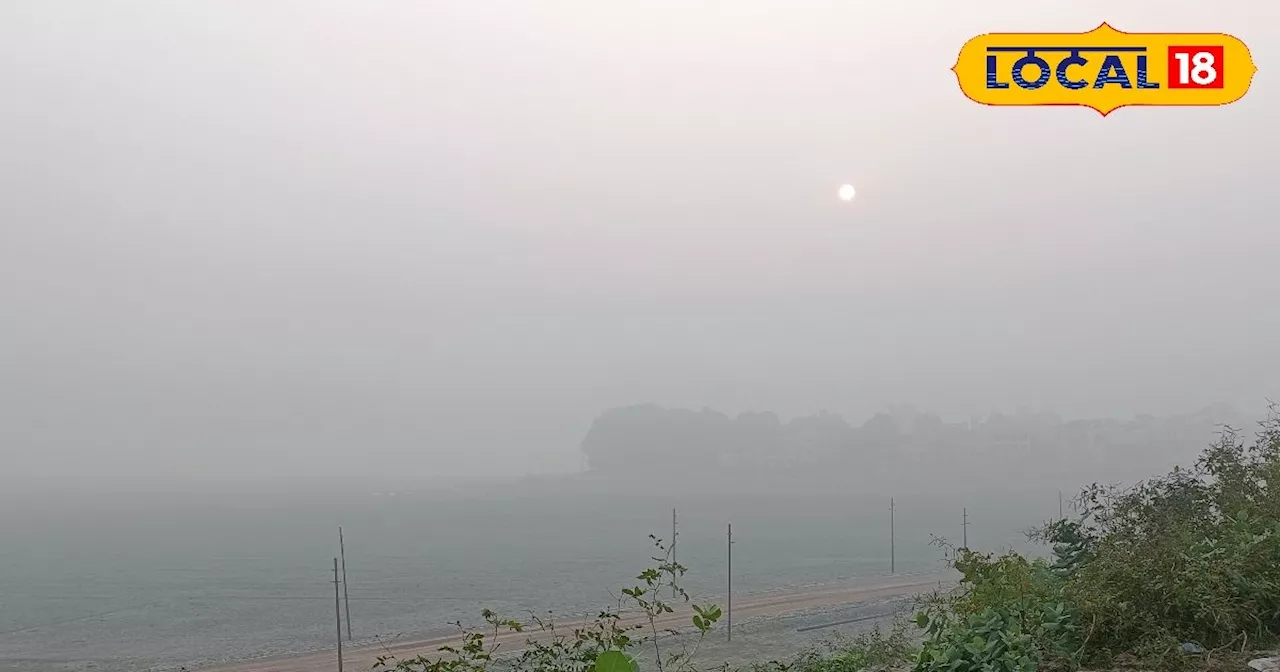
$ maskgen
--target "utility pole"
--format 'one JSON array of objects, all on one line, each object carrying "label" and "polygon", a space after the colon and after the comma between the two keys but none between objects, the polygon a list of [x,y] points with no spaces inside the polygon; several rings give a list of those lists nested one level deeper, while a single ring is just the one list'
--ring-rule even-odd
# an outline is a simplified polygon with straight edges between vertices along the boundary
[{"label": "utility pole", "polygon": [[1063,502],[1061,489],[1058,492],[1059,515],[1059,519],[1064,520]]},{"label": "utility pole", "polygon": [[895,541],[894,518],[895,504],[893,499],[891,496],[890,515],[891,569],[891,574],[896,574],[895,557]]},{"label": "utility pole", "polygon": [[343,668],[342,637],[342,627],[341,606],[339,596],[339,559],[334,557],[333,562],[335,597],[335,610],[336,624],[338,672],[342,672]]},{"label": "utility pole", "polygon": [[732,539],[732,526],[730,522],[728,525],[728,540],[727,544],[728,554],[728,586],[727,609],[727,640],[731,642],[732,638],[732,547],[734,543]]},{"label": "utility pole", "polygon": [[342,528],[339,525],[340,548],[343,596],[347,630],[347,638],[349,642],[352,638],[347,577],[345,562],[345,552]]},{"label": "utility pole", "polygon": [[969,525],[967,518],[967,506],[963,510],[963,522],[962,526],[963,530],[963,548],[968,551],[967,536],[967,529]]},{"label": "utility pole", "polygon": [[[677,522],[677,512],[675,507],[673,507],[672,514],[672,534],[670,551],[671,561],[673,565],[676,563],[676,556]],[[678,597],[678,589],[675,580],[675,574],[673,571],[673,576],[672,595],[673,599]]]}]

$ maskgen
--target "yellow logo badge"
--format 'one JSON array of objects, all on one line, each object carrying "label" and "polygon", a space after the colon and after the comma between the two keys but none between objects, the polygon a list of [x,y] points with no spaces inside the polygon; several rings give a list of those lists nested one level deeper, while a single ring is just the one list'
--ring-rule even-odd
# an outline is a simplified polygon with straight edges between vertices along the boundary
[{"label": "yellow logo badge", "polygon": [[972,38],[962,47],[953,70],[965,95],[975,102],[995,106],[1077,105],[1093,108],[1104,115],[1124,106],[1189,106],[1226,105],[1240,99],[1247,92],[1257,68],[1245,43],[1230,35],[1218,33],[1125,33],[1104,23],[1086,33],[991,33]]}]

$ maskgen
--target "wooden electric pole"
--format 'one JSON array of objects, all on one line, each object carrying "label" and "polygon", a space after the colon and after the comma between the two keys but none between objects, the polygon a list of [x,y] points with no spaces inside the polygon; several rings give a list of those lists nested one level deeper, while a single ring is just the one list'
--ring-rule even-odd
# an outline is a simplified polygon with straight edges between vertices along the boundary
[{"label": "wooden electric pole", "polygon": [[342,635],[342,620],[339,587],[339,559],[335,557],[333,562],[335,597],[335,610],[337,642],[337,650],[338,672],[342,672],[343,668]]},{"label": "wooden electric pole", "polygon": [[[674,566],[676,562],[677,517],[677,512],[675,507],[673,507],[672,514],[672,532],[670,552],[671,562]],[[676,575],[673,570],[672,583],[672,595],[673,599],[678,597],[678,589],[676,583]]]},{"label": "wooden electric pole", "polygon": [[895,553],[895,540],[894,517],[895,505],[894,500],[891,496],[890,515],[890,526],[891,574],[896,574]]},{"label": "wooden electric pole", "polygon": [[349,642],[352,638],[352,634],[349,604],[349,597],[347,577],[345,562],[345,551],[342,527],[339,527],[341,566],[344,608],[347,631],[347,638]]},{"label": "wooden electric pole", "polygon": [[727,538],[728,560],[728,585],[727,608],[727,640],[731,642],[732,638],[732,547],[734,543],[732,539],[732,526],[730,522],[728,526]]}]

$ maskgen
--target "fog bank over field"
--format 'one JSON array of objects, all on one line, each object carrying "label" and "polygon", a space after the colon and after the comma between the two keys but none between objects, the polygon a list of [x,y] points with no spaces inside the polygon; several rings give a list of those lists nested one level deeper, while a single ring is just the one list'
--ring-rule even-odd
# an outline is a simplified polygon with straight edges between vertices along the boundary
[{"label": "fog bank over field", "polygon": [[[1280,320],[1277,92],[1266,64],[1280,62],[1280,4],[1252,0],[1216,3],[1114,2],[746,0],[736,2],[547,0],[193,2],[5,0],[0,9],[0,491],[47,493],[93,489],[298,488],[417,479],[456,482],[578,471],[587,428],[605,410],[648,401],[669,408],[772,411],[786,424],[824,408],[856,427],[896,402],[911,402],[950,423],[1026,407],[1072,419],[1177,414],[1225,401],[1253,418],[1280,389]],[[949,68],[969,37],[998,30],[1088,31],[1104,20],[1122,30],[1225,31],[1243,38],[1262,67],[1248,96],[1222,109],[1122,109],[1103,119],[1089,109],[992,109],[966,100]],[[821,418],[781,430],[760,416],[758,437],[716,444],[731,452],[811,425],[822,443]],[[1045,445],[1084,449],[1065,428]],[[842,183],[858,186],[854,202],[836,198]],[[885,449],[851,430],[851,446]],[[913,438],[903,451],[932,450]]]}]

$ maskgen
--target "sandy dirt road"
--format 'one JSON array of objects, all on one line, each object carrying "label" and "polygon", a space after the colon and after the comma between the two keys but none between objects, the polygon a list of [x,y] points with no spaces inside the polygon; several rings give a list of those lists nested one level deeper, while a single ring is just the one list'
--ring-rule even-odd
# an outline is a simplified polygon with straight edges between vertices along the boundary
[{"label": "sandy dirt road", "polygon": [[[860,579],[836,584],[827,584],[779,592],[743,596],[734,600],[733,613],[735,622],[742,623],[752,619],[778,617],[860,603],[904,597],[927,592],[939,586],[951,583],[955,577],[949,572]],[[354,672],[367,672],[374,664],[377,656],[389,653],[399,657],[434,653],[440,646],[459,644],[461,637],[457,634],[445,636],[398,641],[385,646],[367,646],[344,650],[344,669]],[[227,666],[201,668],[201,672],[329,672],[336,669],[336,653],[332,651],[246,662]],[[686,605],[680,605],[674,612],[658,620],[658,629],[684,628],[689,626],[692,610]],[[532,635],[527,633],[504,633],[499,635],[500,651],[519,651]],[[640,617],[624,613],[623,624],[640,623]],[[580,620],[557,625],[568,630],[580,625]],[[724,628],[723,616],[716,629]]]}]

